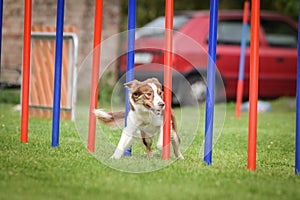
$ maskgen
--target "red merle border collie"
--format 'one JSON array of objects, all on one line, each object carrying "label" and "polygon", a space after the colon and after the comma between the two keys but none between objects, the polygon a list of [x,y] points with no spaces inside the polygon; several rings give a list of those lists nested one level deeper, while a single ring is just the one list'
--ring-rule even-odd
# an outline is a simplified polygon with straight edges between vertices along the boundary
[{"label": "red merle border collie", "polygon": [[[151,145],[152,147],[153,137],[159,132],[157,147],[161,152],[163,143],[163,126],[164,116],[163,118],[165,104],[163,98],[162,86],[156,78],[151,78],[142,82],[134,80],[123,85],[129,89],[129,94],[130,110],[127,119],[127,126],[124,128],[116,150],[112,156],[113,159],[120,159],[126,149],[130,147],[136,138],[141,138],[146,150],[147,155],[151,158],[153,155]],[[94,113],[97,119],[101,122],[108,125],[114,125],[121,121],[124,122],[125,118],[124,112],[106,112],[100,109],[95,109]],[[180,159],[184,159],[179,147],[180,143],[180,139],[178,135],[175,117],[172,112],[171,119],[171,141],[175,156]]]}]

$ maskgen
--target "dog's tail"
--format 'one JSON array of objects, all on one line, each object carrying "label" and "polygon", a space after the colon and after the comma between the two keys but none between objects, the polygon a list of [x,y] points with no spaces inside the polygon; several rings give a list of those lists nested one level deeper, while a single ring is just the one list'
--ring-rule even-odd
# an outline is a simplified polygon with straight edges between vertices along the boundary
[{"label": "dog's tail", "polygon": [[93,113],[99,121],[107,125],[114,126],[122,127],[124,126],[125,116],[125,112],[106,112],[102,109],[95,109]]}]

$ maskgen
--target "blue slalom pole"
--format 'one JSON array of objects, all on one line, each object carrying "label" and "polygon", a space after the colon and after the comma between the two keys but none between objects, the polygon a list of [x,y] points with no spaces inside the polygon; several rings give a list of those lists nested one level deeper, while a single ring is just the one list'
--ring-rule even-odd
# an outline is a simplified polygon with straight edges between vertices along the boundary
[{"label": "blue slalom pole", "polygon": [[245,54],[246,44],[247,36],[248,24],[249,6],[250,5],[248,1],[245,1],[244,6],[243,22],[242,29],[241,48],[240,56],[239,69],[239,74],[237,84],[236,103],[236,117],[240,117],[242,99],[243,95],[244,76],[244,72]]},{"label": "blue slalom pole", "polygon": [[[127,61],[126,78],[126,82],[131,82],[134,78],[134,56],[135,42],[135,38],[136,18],[136,0],[129,0],[128,3],[128,46]],[[129,112],[130,108],[129,101],[129,92],[127,87],[126,89],[125,100],[126,104],[125,113],[126,115],[125,126],[127,126],[127,116]],[[124,156],[131,156],[131,149],[132,148],[128,149],[124,152]]]},{"label": "blue slalom pole", "polygon": [[247,37],[248,23],[246,22],[244,22],[242,26],[242,33],[241,46],[241,50],[239,66],[239,74],[238,79],[239,81],[243,81],[244,79],[244,71],[245,55],[246,43]]},{"label": "blue slalom pole", "polygon": [[2,64],[1,65],[2,58],[2,33],[3,17],[3,0],[0,0],[0,79],[1,77],[1,70],[2,66],[1,68]]},{"label": "blue slalom pole", "polygon": [[296,138],[295,157],[295,174],[299,175],[300,173],[300,59],[300,36],[300,0],[299,2],[299,6],[298,13],[299,11],[298,26],[298,61],[297,80],[297,86],[296,103]]},{"label": "blue slalom pole", "polygon": [[60,114],[60,110],[61,88],[61,82],[62,60],[62,56],[63,40],[63,36],[64,14],[64,0],[58,0],[57,3],[57,13],[56,34],[56,52],[55,59],[54,90],[53,110],[52,125],[52,147],[57,147],[59,143],[59,134]]},{"label": "blue slalom pole", "polygon": [[215,72],[216,52],[217,36],[218,14],[218,0],[211,0],[210,3],[210,22],[209,35],[208,58],[208,63],[207,82],[206,105],[206,119],[205,123],[204,156],[204,161],[205,161],[207,165],[211,165],[212,161],[212,145],[213,131],[214,109],[214,94],[215,76]]}]

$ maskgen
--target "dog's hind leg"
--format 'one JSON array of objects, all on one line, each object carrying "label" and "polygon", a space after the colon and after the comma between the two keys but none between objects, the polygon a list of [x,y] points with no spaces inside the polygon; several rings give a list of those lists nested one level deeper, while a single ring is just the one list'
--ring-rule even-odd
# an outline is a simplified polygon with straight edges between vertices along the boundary
[{"label": "dog's hind leg", "polygon": [[184,159],[184,158],[180,150],[180,138],[178,134],[177,127],[176,119],[173,113],[172,112],[171,119],[171,141],[175,156],[180,159]]},{"label": "dog's hind leg", "polygon": [[147,136],[147,134],[143,131],[141,131],[142,141],[145,146],[146,150],[146,152],[149,158],[152,158],[153,157],[152,146],[153,141],[153,137],[149,136]]},{"label": "dog's hind leg", "polygon": [[184,158],[180,150],[180,139],[177,133],[173,128],[171,131],[171,141],[175,156],[180,159],[184,159]]},{"label": "dog's hind leg", "polygon": [[[181,152],[180,149],[180,139],[178,133],[177,135],[177,131],[176,122],[174,118],[171,125],[172,129],[171,130],[171,141],[175,156],[180,159],[184,159],[184,157]],[[159,135],[157,144],[157,148],[162,152],[163,146],[163,126],[161,126],[160,134]]]}]

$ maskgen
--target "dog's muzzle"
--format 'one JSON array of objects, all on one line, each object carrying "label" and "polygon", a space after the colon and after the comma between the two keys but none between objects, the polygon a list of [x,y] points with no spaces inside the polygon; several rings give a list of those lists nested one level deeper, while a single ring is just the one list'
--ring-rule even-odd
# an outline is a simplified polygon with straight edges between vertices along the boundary
[{"label": "dog's muzzle", "polygon": [[151,108],[151,111],[156,115],[162,115],[165,107],[165,103],[164,102],[160,102],[156,105],[158,106],[154,106],[157,108]]}]

